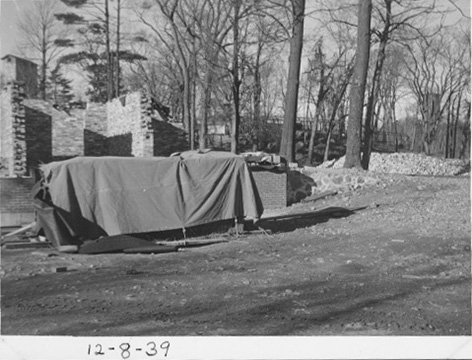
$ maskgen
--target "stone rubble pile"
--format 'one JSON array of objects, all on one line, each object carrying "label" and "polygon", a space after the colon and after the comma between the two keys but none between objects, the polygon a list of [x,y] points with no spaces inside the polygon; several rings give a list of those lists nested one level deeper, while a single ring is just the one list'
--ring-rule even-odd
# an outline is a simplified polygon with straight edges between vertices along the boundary
[{"label": "stone rubble pile", "polygon": [[[445,176],[463,175],[470,173],[470,163],[459,159],[443,159],[437,158],[423,154],[407,153],[394,153],[390,154],[372,153],[369,165],[369,171],[377,173],[402,174],[409,175],[422,175]],[[320,168],[342,168],[346,157],[341,158],[332,160],[319,165]]]}]

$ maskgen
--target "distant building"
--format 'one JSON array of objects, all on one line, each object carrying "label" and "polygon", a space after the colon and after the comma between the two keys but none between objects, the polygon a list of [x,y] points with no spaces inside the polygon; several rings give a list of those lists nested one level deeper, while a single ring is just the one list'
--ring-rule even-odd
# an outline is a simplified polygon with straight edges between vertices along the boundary
[{"label": "distant building", "polygon": [[25,94],[27,98],[37,98],[38,92],[38,65],[30,60],[24,59],[17,56],[8,54],[1,58],[3,71],[2,71],[5,81],[8,82],[14,81],[19,82],[23,82],[25,85]]}]

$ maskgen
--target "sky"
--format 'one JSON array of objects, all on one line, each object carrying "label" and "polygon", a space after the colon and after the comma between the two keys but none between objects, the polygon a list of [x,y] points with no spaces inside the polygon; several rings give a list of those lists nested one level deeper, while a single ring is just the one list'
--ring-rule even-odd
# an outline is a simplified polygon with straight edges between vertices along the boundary
[{"label": "sky", "polygon": [[[31,6],[32,2],[42,0],[0,0],[0,58],[8,54],[17,54],[16,47],[16,43],[18,40],[18,33],[16,29],[16,24],[21,10],[29,6]],[[440,0],[439,3],[449,3],[454,2],[458,8],[459,8],[466,14],[470,16],[470,0]],[[461,16],[460,11],[456,11],[450,15],[450,21],[453,22]],[[307,0],[307,8],[309,8],[311,0]],[[450,8],[454,8],[451,4]]]},{"label": "sky", "polygon": [[21,9],[31,4],[31,0],[0,0],[0,58],[8,54],[16,54],[16,43],[18,36],[16,29],[16,23]]}]

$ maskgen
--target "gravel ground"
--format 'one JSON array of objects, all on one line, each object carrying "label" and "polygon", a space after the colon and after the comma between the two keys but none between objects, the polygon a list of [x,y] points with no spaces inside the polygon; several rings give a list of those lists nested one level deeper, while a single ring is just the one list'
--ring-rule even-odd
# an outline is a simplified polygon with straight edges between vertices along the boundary
[{"label": "gravel ground", "polygon": [[[423,154],[409,153],[396,153],[390,154],[372,153],[369,165],[369,171],[377,173],[402,174],[409,175],[449,176],[460,175],[464,175],[470,173],[470,162],[458,159],[441,159]],[[326,168],[342,168],[346,157],[341,158],[322,163],[319,167]]]}]

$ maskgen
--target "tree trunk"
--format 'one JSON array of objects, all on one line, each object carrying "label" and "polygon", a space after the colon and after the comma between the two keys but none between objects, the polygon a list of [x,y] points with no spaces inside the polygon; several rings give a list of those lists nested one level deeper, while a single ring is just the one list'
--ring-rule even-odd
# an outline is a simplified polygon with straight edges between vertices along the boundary
[{"label": "tree trunk", "polygon": [[260,73],[260,57],[262,50],[262,43],[259,42],[257,49],[255,66],[254,73],[254,78],[253,101],[253,135],[252,139],[253,143],[252,145],[253,151],[260,150],[261,146],[260,142],[261,114],[261,99],[262,89]]},{"label": "tree trunk", "polygon": [[451,114],[453,107],[453,103],[449,103],[449,108],[446,120],[446,132],[445,151],[445,158],[447,159],[449,156],[449,138],[450,132]]},{"label": "tree trunk", "polygon": [[374,73],[372,80],[371,91],[368,100],[365,122],[364,137],[364,146],[362,160],[362,166],[366,171],[368,168],[372,147],[373,137],[373,129],[372,129],[375,105],[378,97],[378,85],[380,81],[385,57],[386,46],[389,38],[391,15],[391,4],[392,0],[385,0],[386,8],[385,22],[383,31],[380,38],[380,43]]},{"label": "tree trunk", "polygon": [[415,115],[415,118],[413,130],[412,140],[410,148],[411,153],[412,152],[414,151],[414,147],[416,142],[416,135],[418,119],[418,110]]},{"label": "tree trunk", "polygon": [[[327,92],[324,87],[325,83],[324,66],[321,66],[320,73],[320,82],[318,94],[316,102],[314,121],[312,125],[311,132],[310,140],[308,148],[308,164],[312,164],[313,160],[314,145],[316,133],[316,130],[321,111],[321,105],[324,98]],[[321,55],[321,48],[320,53]]]},{"label": "tree trunk", "polygon": [[328,161],[329,151],[331,137],[332,131],[332,127],[330,126],[328,130],[328,132],[325,146],[325,150],[324,154],[323,161],[324,162]]},{"label": "tree trunk", "polygon": [[191,113],[190,115],[191,107],[191,97],[190,74],[190,70],[188,66],[184,65],[182,69],[183,79],[183,99],[182,97],[183,105],[183,118],[182,120],[185,131],[189,131],[191,128]]},{"label": "tree trunk", "polygon": [[115,77],[115,96],[118,97],[120,96],[120,55],[119,57],[120,49],[120,27],[121,5],[121,0],[117,0],[117,26],[116,43],[116,47],[115,72],[116,70]]},{"label": "tree trunk", "polygon": [[208,115],[210,106],[211,98],[211,84],[212,80],[211,67],[209,60],[206,64],[206,69],[203,84],[203,90],[202,103],[201,112],[202,110],[199,138],[199,149],[202,150],[206,149],[207,145],[207,133]]},{"label": "tree trunk", "polygon": [[370,28],[372,4],[372,0],[358,0],[358,29],[357,40],[356,61],[354,70],[353,81],[350,91],[350,109],[347,133],[346,156],[344,166],[346,168],[362,168],[360,155],[361,143],[361,129],[363,109],[363,104],[367,73],[369,61],[370,49]]},{"label": "tree trunk", "polygon": [[[471,104],[469,100],[468,104],[468,108],[466,118],[466,120],[463,126],[463,138],[460,151],[459,156],[460,159],[464,159],[466,156],[466,152],[470,147],[469,141],[470,139],[470,126],[471,108]],[[469,153],[469,158],[470,156],[470,151]]]},{"label": "tree trunk", "polygon": [[107,67],[107,100],[110,101],[113,97],[113,78],[112,63],[112,59],[110,47],[110,40],[109,17],[109,0],[105,0],[105,27],[106,45]]},{"label": "tree trunk", "polygon": [[297,112],[299,80],[303,42],[304,18],[305,0],[291,0],[293,16],[292,35],[290,42],[289,69],[287,83],[287,89],[285,99],[285,108],[284,119],[280,149],[280,154],[290,162],[295,161],[295,129]]},{"label": "tree trunk", "polygon": [[462,91],[459,95],[459,99],[458,104],[456,111],[456,115],[454,120],[453,137],[453,141],[452,148],[451,153],[452,151],[451,157],[455,159],[456,151],[457,131],[457,129],[459,121],[460,111],[462,100]]},{"label": "tree trunk", "polygon": [[312,125],[311,132],[310,140],[308,150],[308,163],[310,166],[313,162],[314,142],[315,142],[317,123],[318,125],[318,120],[320,112],[320,107],[318,104],[315,110],[314,120]]},{"label": "tree trunk", "polygon": [[196,101],[197,77],[196,70],[197,66],[196,45],[195,39],[193,39],[193,51],[192,58],[193,64],[192,73],[193,77],[192,82],[192,88],[193,90],[191,94],[191,103],[190,126],[190,149],[193,150],[195,149],[195,133],[196,117],[197,119],[196,112]]},{"label": "tree trunk", "polygon": [[323,161],[324,162],[328,160],[330,143],[331,138],[334,127],[336,115],[338,111],[339,106],[343,98],[348,85],[351,73],[346,74],[347,78],[341,89],[337,91],[333,105],[332,111],[330,116],[328,128],[328,134],[326,142],[325,151]]},{"label": "tree trunk", "polygon": [[46,28],[47,27],[43,26],[42,31],[42,46],[41,50],[42,54],[41,75],[40,86],[40,96],[42,100],[46,100],[46,93],[47,71],[47,59],[46,32]]},{"label": "tree trunk", "polygon": [[233,106],[231,140],[231,152],[237,155],[238,149],[239,125],[240,123],[240,108],[239,104],[240,100],[240,90],[239,67],[239,22],[240,0],[235,0],[234,2],[233,43],[233,51],[232,68],[233,82],[232,86],[233,98]]}]

